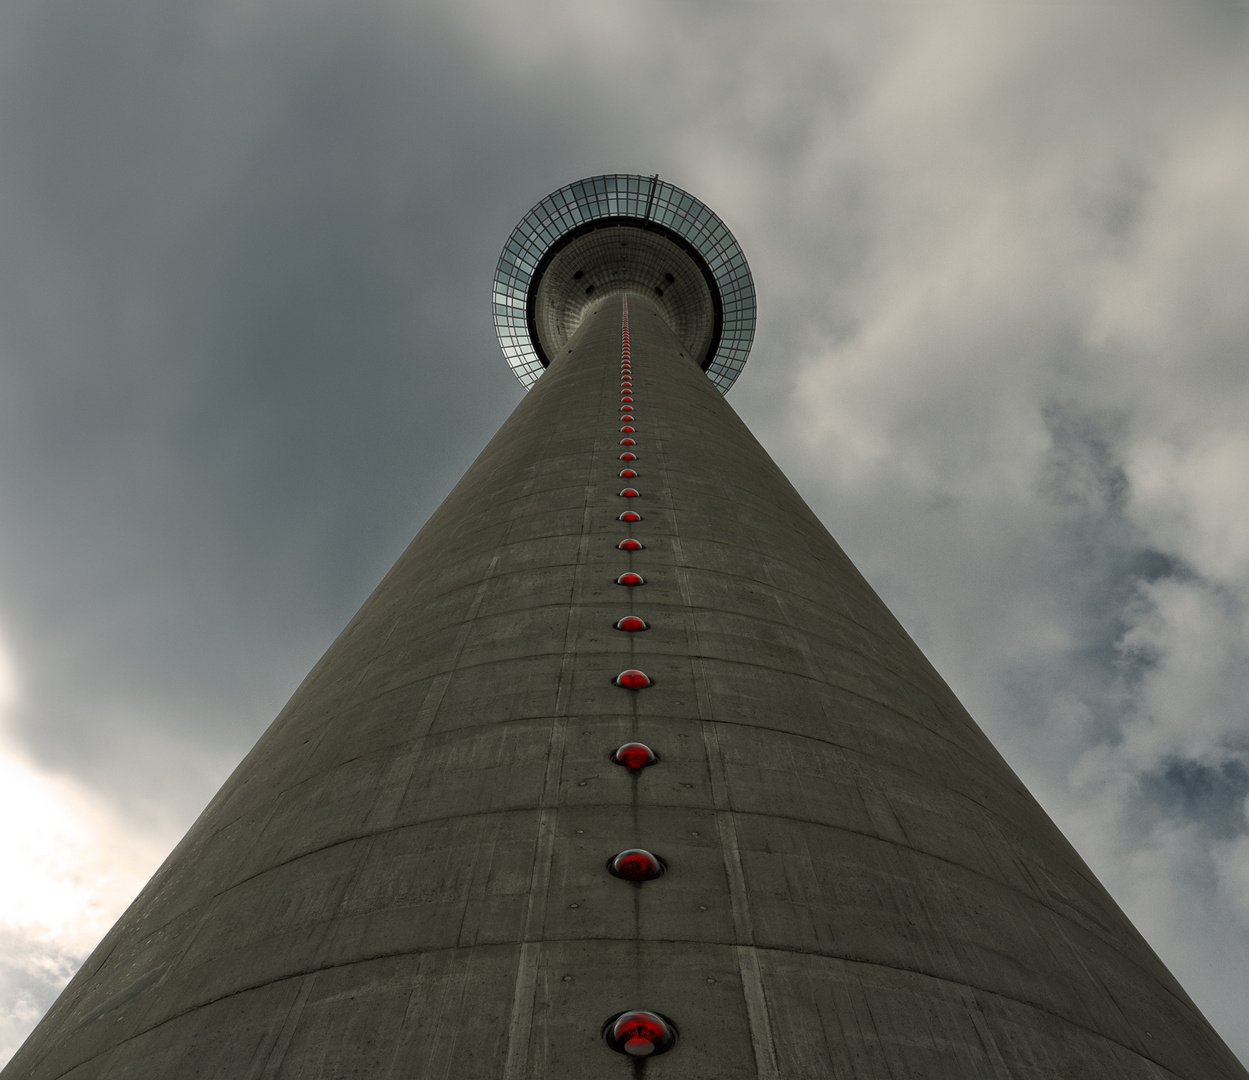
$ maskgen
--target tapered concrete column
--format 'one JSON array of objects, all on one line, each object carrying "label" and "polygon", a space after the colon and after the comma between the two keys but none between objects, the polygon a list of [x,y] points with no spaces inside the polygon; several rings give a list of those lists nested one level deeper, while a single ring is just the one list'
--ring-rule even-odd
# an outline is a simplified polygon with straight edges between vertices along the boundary
[{"label": "tapered concrete column", "polygon": [[[583,1080],[587,1077],[755,1078],[1243,1078],[1240,1066],[665,323],[654,299],[633,291],[604,295],[126,914],[104,940],[2,1076],[46,1080],[370,1077]],[[599,1034],[606,1018],[637,1007],[672,1018],[680,1036],[671,1053],[640,1060],[611,1052]],[[620,353],[627,303],[637,477],[621,479]],[[606,872],[613,854],[640,846],[667,863],[663,877],[635,885]],[[659,764],[630,772],[609,759],[631,739],[655,749]],[[642,670],[654,684],[633,692],[612,683],[627,668]],[[632,613],[650,628],[628,634],[614,624]],[[645,584],[616,584],[630,570]]]}]

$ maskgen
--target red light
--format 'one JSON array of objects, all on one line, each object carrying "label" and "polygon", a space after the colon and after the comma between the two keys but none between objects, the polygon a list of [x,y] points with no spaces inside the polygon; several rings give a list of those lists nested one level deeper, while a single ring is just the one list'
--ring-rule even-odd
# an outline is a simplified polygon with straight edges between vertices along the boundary
[{"label": "red light", "polygon": [[626,468],[618,474],[621,478],[635,478],[639,475],[634,469]]},{"label": "red light", "polygon": [[627,669],[619,674],[614,680],[615,684],[623,688],[634,690],[638,690],[652,686],[652,680],[643,672],[637,669]]},{"label": "red light", "polygon": [[609,861],[608,869],[614,876],[639,883],[657,878],[663,874],[665,869],[661,861],[653,854],[642,849],[630,849],[620,853]]},{"label": "red light", "polygon": [[631,770],[639,770],[654,764],[658,761],[657,755],[645,744],[638,742],[630,742],[621,746],[612,756],[613,763],[620,765]]},{"label": "red light", "polygon": [[628,487],[623,489],[618,493],[619,497],[630,498],[640,497],[639,491],[634,488]]},{"label": "red light", "polygon": [[634,399],[628,395],[623,395],[621,401],[627,403],[631,403]]},{"label": "red light", "polygon": [[625,452],[619,455],[619,460],[626,461],[631,461],[636,460],[636,455],[631,452]]},{"label": "red light", "polygon": [[630,434],[635,432],[635,429],[631,426],[624,426],[620,429],[622,433],[628,433]]},{"label": "red light", "polygon": [[638,1010],[620,1014],[608,1020],[603,1027],[603,1037],[609,1047],[617,1052],[635,1057],[644,1058],[653,1054],[662,1054],[671,1049],[676,1042],[676,1030],[671,1021],[652,1011]]},{"label": "red light", "polygon": [[631,404],[623,404],[620,409],[621,412],[632,412],[633,408]]},{"label": "red light", "polygon": [[636,445],[635,439],[630,438],[621,439],[619,444],[623,446],[631,446]]},{"label": "red light", "polygon": [[641,575],[633,572],[627,572],[616,579],[617,584],[624,586],[639,586],[645,583]]},{"label": "red light", "polygon": [[618,621],[615,625],[617,629],[628,632],[637,632],[646,630],[648,627],[644,620],[636,616],[626,616]]},{"label": "red light", "polygon": [[622,423],[635,423],[637,417],[626,414],[622,414],[619,418]]},{"label": "red light", "polygon": [[632,551],[642,550],[643,546],[638,540],[632,538],[628,538],[618,543],[617,547],[621,550]]},{"label": "red light", "polygon": [[618,517],[619,521],[631,523],[638,522],[644,519],[637,511],[629,510],[622,513]]}]

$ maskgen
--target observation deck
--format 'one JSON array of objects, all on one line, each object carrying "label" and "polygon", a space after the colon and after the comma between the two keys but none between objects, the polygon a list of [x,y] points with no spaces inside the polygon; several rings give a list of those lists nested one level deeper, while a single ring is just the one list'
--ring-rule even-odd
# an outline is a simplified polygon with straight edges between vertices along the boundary
[{"label": "observation deck", "polygon": [[494,321],[505,359],[525,388],[529,389],[580,325],[589,307],[606,296],[628,291],[651,295],[671,328],[722,394],[727,392],[742,371],[753,341],[756,319],[756,296],[752,277],[742,249],[721,219],[697,198],[655,176],[610,173],[573,182],[543,198],[522,218],[505,244],[496,268],[493,292]]}]

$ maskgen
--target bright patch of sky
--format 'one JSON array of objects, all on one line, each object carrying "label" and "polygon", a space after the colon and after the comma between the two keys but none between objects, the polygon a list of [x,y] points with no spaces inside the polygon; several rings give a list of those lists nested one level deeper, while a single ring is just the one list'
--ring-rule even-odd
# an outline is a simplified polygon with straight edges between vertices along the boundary
[{"label": "bright patch of sky", "polygon": [[162,855],[161,844],[148,842],[122,825],[106,801],[69,777],[50,774],[38,768],[14,742],[4,720],[19,701],[20,685],[10,652],[0,642],[0,817],[7,825],[0,833],[0,1026],[0,1061],[8,1060],[50,1002],[154,870]]}]

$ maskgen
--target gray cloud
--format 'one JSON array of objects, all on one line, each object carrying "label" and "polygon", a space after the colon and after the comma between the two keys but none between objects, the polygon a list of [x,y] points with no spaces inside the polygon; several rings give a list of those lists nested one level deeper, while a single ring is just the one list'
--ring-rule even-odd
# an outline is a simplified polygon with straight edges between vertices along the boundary
[{"label": "gray cloud", "polygon": [[1231,759],[1210,765],[1188,759],[1171,758],[1156,771],[1143,776],[1142,794],[1144,803],[1166,817],[1187,819],[1210,831],[1218,839],[1226,840],[1246,834],[1245,799],[1249,792],[1249,771],[1241,760]]},{"label": "gray cloud", "polygon": [[[758,279],[761,323],[753,359],[730,398],[1237,1051],[1249,1055],[1237,1008],[1249,984],[1230,944],[1249,944],[1249,839],[1244,815],[1249,572],[1247,340],[1245,4],[1038,5],[572,4],[357,4],[45,0],[0,12],[0,621],[23,685],[10,736],[34,768],[68,778],[109,805],[128,829],[166,845],[178,836],[521,395],[492,339],[487,290],[500,243],[532,201],[574,177],[618,169],[662,173],[715,206],[742,241]],[[0,951],[33,1010],[51,1001],[69,954],[17,934]]]}]

